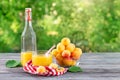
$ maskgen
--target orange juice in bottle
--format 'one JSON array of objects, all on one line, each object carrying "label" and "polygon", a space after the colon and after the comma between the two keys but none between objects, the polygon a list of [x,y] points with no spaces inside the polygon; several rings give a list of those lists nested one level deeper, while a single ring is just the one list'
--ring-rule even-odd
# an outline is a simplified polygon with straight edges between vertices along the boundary
[{"label": "orange juice in bottle", "polygon": [[32,59],[32,52],[30,51],[26,51],[28,52],[21,52],[21,62],[23,66],[30,60]]},{"label": "orange juice in bottle", "polygon": [[34,31],[32,27],[32,21],[31,23],[32,19],[31,15],[32,11],[31,13],[31,8],[25,8],[25,25],[21,38],[21,64],[24,66],[28,61],[32,59],[32,55],[35,54],[36,54],[36,49],[37,51],[36,46],[36,36]]}]

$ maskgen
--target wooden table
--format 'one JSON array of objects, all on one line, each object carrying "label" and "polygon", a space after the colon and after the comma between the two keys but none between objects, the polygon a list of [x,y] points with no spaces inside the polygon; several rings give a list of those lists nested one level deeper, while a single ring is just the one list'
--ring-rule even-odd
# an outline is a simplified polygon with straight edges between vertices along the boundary
[{"label": "wooden table", "polygon": [[73,73],[68,72],[65,74],[60,76],[50,77],[44,77],[40,76],[32,75],[29,74],[24,72],[22,69],[23,68],[7,68],[5,67],[5,63],[6,61],[11,59],[20,60],[20,53],[7,53],[1,54],[0,52],[0,80],[120,80],[120,53],[83,53],[83,54],[80,60],[80,65],[83,70],[83,72]]}]

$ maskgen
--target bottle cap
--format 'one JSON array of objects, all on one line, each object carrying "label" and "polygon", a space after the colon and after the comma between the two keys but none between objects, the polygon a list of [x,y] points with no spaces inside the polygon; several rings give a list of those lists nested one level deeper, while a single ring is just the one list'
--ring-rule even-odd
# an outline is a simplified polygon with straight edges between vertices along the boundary
[{"label": "bottle cap", "polygon": [[30,21],[31,21],[31,15],[30,11],[31,13],[31,8],[25,8],[25,12],[27,15],[27,20]]},{"label": "bottle cap", "polygon": [[25,11],[31,11],[33,9],[29,8],[25,8]]}]

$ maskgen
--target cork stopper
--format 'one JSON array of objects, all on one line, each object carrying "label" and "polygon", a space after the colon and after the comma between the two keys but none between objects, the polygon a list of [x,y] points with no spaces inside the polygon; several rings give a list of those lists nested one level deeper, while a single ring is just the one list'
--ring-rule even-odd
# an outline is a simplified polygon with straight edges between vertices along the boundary
[{"label": "cork stopper", "polygon": [[31,8],[25,8],[25,12],[27,20],[27,21],[31,21],[31,10],[32,12]]}]

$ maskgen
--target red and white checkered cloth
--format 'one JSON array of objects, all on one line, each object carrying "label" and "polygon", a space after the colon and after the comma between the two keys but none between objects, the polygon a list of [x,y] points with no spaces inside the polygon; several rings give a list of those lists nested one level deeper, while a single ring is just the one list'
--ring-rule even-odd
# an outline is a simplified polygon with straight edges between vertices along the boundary
[{"label": "red and white checkered cloth", "polygon": [[61,75],[67,72],[67,68],[64,69],[64,71],[59,71],[59,72],[55,69],[49,66],[45,66],[45,68],[47,71],[46,72],[42,74],[37,72],[37,68],[40,66],[33,66],[32,64],[32,60],[28,61],[28,62],[23,68],[24,71],[30,73],[31,74],[35,74],[43,76],[56,76]]}]

